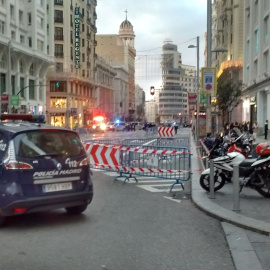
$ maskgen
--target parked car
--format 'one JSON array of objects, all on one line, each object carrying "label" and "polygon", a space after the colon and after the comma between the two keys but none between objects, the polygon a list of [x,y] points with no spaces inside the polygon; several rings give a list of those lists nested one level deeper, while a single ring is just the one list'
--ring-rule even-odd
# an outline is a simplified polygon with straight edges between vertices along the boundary
[{"label": "parked car", "polygon": [[108,122],[107,125],[107,131],[112,131],[113,130],[114,122]]},{"label": "parked car", "polygon": [[2,225],[6,217],[59,208],[64,208],[69,214],[79,214],[85,211],[93,196],[93,187],[90,172],[89,160],[77,132],[67,129],[38,123],[20,122],[0,122],[0,129],[0,225]]},{"label": "parked car", "polygon": [[124,131],[126,127],[126,123],[124,122],[120,122],[122,123],[114,123],[112,130],[115,131]]}]

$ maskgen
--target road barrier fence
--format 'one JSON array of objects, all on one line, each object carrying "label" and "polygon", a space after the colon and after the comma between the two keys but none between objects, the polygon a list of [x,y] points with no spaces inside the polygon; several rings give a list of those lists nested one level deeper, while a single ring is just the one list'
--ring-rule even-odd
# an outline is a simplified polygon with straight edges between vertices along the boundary
[{"label": "road barrier fence", "polygon": [[123,184],[132,179],[138,182],[136,176],[141,176],[175,180],[170,189],[170,193],[175,185],[180,185],[184,189],[183,181],[184,182],[191,180],[191,155],[189,149],[189,138],[174,139],[170,138],[170,140],[164,138],[140,139],[128,139],[121,142],[117,140],[85,140],[84,143],[86,149],[89,156],[91,167],[109,171],[118,172],[120,175],[114,178],[113,183],[121,178],[124,178]]}]

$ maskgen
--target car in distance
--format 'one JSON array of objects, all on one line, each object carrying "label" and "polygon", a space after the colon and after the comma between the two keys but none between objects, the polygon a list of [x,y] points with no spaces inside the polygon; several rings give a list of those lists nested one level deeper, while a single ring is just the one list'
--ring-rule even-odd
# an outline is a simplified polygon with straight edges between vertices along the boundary
[{"label": "car in distance", "polygon": [[6,217],[60,208],[64,208],[69,214],[79,214],[85,211],[93,196],[93,187],[89,162],[85,149],[77,133],[71,130],[39,123],[19,122],[15,121],[13,122],[0,122],[0,212],[0,225],[2,225]]},{"label": "car in distance", "polygon": [[126,123],[125,122],[121,122],[119,123],[114,123],[113,127],[112,128],[113,131],[124,131],[126,128]]}]

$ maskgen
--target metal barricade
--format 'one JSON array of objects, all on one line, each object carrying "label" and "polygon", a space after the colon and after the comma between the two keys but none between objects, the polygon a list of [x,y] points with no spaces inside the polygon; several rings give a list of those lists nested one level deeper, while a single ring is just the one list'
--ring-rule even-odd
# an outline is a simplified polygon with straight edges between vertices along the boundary
[{"label": "metal barricade", "polygon": [[174,138],[168,138],[156,137],[158,138],[154,138],[136,139],[125,139],[122,141],[122,145],[125,146],[143,146],[147,145],[162,146],[175,147],[179,147],[190,148],[190,142],[188,137]]},{"label": "metal barricade", "polygon": [[123,142],[121,142],[123,146],[134,146],[151,145],[158,145],[159,141],[160,138],[143,138],[141,139],[125,139],[121,141]]},{"label": "metal barricade", "polygon": [[200,144],[199,150],[200,156],[202,160],[202,163],[204,167],[204,169],[207,169],[209,166],[208,162],[208,158],[205,158],[208,156],[209,152],[208,148],[207,148],[203,142],[203,140],[199,140]]},{"label": "metal barricade", "polygon": [[84,142],[82,143],[93,143],[98,144],[113,145],[120,145],[121,143],[119,139],[111,139],[113,140],[107,139],[100,139],[102,140],[96,139],[97,140],[93,139],[86,139],[82,141]]},{"label": "metal barricade", "polygon": [[[135,145],[130,146],[118,145],[93,144],[90,142],[86,148],[90,155],[90,162],[92,167],[99,168],[103,170],[119,172],[119,176],[114,178],[114,182],[119,178],[124,177],[124,184],[131,179],[133,179],[138,182],[136,176],[155,177],[165,179],[176,180],[171,186],[170,191],[171,192],[175,185],[179,184],[184,189],[183,181],[187,181],[191,179],[191,155],[188,148],[180,147],[175,147],[147,145]],[[97,160],[104,160],[106,151],[110,151],[114,150],[112,158],[111,151],[108,156],[113,159],[113,164],[106,160],[106,164],[97,163]],[[91,149],[95,149],[93,151],[94,156],[91,163]],[[97,157],[97,153],[104,153],[102,158]],[[97,147],[103,147],[104,149],[97,150]]]}]

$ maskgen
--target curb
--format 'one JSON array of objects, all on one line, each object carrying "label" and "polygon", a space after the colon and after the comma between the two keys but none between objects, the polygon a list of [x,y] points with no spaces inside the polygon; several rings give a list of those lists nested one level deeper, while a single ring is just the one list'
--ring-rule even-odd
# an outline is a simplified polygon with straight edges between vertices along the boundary
[{"label": "curb", "polygon": [[198,155],[197,150],[192,150],[193,149],[197,149],[194,142],[191,136],[190,141],[191,145],[192,157],[192,168],[194,172],[192,179],[193,179],[192,184],[191,191],[192,189],[191,196],[192,202],[200,209],[210,216],[222,221],[232,224],[241,228],[245,229],[265,235],[270,237],[270,224],[266,222],[247,217],[242,215],[238,213],[220,206],[213,201],[216,199],[209,199],[207,192],[203,190],[200,186],[199,181],[194,181],[195,179],[198,180],[200,176],[198,169],[201,169],[203,167],[201,163],[195,156]]}]

